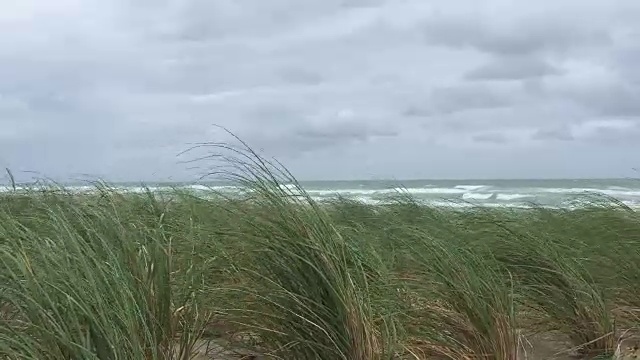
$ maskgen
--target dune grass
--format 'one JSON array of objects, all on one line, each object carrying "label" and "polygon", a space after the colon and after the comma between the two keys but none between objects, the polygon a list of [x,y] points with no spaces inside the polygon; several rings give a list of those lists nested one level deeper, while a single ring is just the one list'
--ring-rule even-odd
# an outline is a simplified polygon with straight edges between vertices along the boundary
[{"label": "dune grass", "polygon": [[560,352],[572,351],[591,356],[613,354],[620,330],[639,326],[640,216],[631,209],[590,197],[588,206],[574,211],[543,209],[458,209],[426,207],[401,193],[387,204],[374,206],[339,197],[320,205],[305,194],[290,173],[250,152],[234,151],[222,173],[248,190],[242,198],[229,198],[214,192],[196,195],[178,188],[168,194],[119,192],[99,183],[92,194],[74,194],[52,185],[0,194],[0,359],[189,359],[201,339],[216,338],[221,347],[244,348],[274,359],[484,359],[507,360],[524,359],[532,352],[527,346],[528,336],[552,332],[569,342]]}]

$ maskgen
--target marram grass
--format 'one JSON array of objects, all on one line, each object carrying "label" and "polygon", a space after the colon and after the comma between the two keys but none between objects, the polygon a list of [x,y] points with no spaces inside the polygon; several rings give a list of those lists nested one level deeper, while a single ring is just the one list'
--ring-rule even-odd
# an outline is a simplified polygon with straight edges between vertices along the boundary
[{"label": "marram grass", "polygon": [[405,359],[546,359],[528,345],[530,336],[549,333],[567,342],[556,350],[558,356],[571,352],[592,356],[613,354],[621,331],[640,325],[640,217],[636,211],[590,198],[592,205],[573,211],[542,209],[477,209],[459,210],[421,206],[403,193],[388,204],[373,206],[342,198],[318,205],[301,188],[281,185],[297,183],[284,169],[249,152],[235,151],[223,173],[249,190],[243,198],[227,198],[214,192],[197,195],[178,189],[169,194],[124,194],[98,183],[93,194],[74,195],[60,187],[46,185],[0,195],[0,359],[190,359],[203,339],[213,339],[223,348],[247,348],[267,358],[346,360]]}]

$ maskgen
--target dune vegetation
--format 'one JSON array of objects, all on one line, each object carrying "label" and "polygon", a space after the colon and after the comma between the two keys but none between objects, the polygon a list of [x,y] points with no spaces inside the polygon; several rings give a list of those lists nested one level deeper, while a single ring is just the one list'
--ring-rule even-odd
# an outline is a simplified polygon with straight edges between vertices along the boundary
[{"label": "dune vegetation", "polygon": [[[245,358],[374,360],[379,359],[547,359],[572,355],[611,358],[621,335],[640,325],[640,215],[632,209],[597,198],[585,199],[586,205],[578,210],[427,207],[400,193],[384,205],[368,205],[341,197],[320,205],[298,188],[281,184],[297,184],[291,174],[250,152],[239,151],[220,173],[248,189],[243,196],[229,198],[211,191],[205,195],[177,189],[169,193],[123,193],[98,182],[92,194],[77,194],[51,184],[0,194],[0,359],[135,359]],[[210,356],[206,358],[201,347],[209,341]]]}]

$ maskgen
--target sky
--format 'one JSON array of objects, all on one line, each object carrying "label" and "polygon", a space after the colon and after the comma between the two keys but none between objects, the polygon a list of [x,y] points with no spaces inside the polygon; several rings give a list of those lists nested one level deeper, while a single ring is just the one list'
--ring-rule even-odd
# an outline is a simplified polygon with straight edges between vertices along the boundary
[{"label": "sky", "polygon": [[637,0],[540,0],[535,2],[494,0],[59,0],[0,0],[0,166],[10,168],[18,178],[44,176],[61,181],[90,177],[116,181],[189,181],[215,165],[208,159],[190,165],[183,162],[198,157],[194,152],[177,156],[195,143],[232,141],[218,126],[227,128],[265,157],[278,159],[300,180],[350,179],[545,178],[638,177],[634,168],[640,167],[640,4]]}]

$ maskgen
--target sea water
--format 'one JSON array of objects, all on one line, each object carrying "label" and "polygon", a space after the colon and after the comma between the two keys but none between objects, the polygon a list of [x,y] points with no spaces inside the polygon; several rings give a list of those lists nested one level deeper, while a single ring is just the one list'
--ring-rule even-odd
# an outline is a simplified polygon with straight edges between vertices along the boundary
[{"label": "sea water", "polygon": [[[331,199],[339,196],[371,204],[384,203],[394,196],[400,194],[409,195],[418,202],[435,206],[467,207],[480,205],[494,207],[529,207],[533,204],[549,207],[567,207],[574,206],[584,199],[603,196],[631,207],[640,207],[640,180],[632,179],[566,179],[562,180],[409,180],[379,181],[368,180],[356,181],[303,181],[299,183],[313,199],[320,201]],[[244,191],[241,187],[221,182],[201,182],[197,184],[181,183],[149,183],[145,185],[152,191],[167,191],[174,187],[182,188],[204,196],[212,190],[230,195]],[[122,191],[139,192],[146,190],[139,184],[129,183],[111,184]],[[79,192],[90,192],[95,187],[75,184],[66,186],[68,190]],[[282,184],[284,188],[293,189],[293,184]],[[0,191],[10,190],[6,187]]]},{"label": "sea water", "polygon": [[551,207],[559,207],[574,206],[582,200],[597,197],[608,197],[632,207],[640,206],[640,180],[626,179],[569,179],[565,180],[418,180],[396,181],[356,181],[310,182],[301,184],[312,197],[319,199],[339,195],[368,203],[384,202],[391,195],[399,193],[407,194],[419,202],[437,206],[457,206],[462,207],[482,205],[487,206],[529,207],[533,204]]}]

